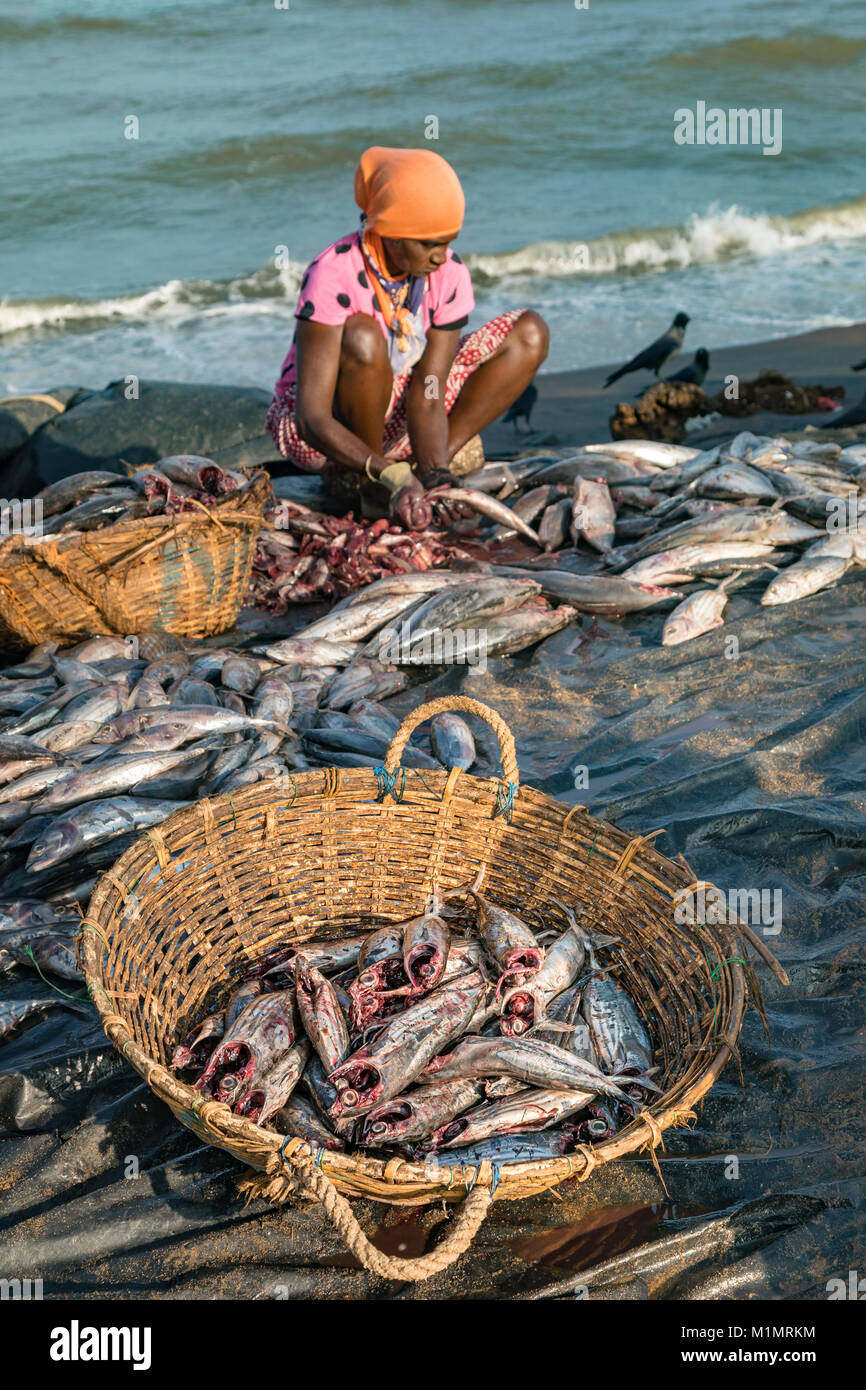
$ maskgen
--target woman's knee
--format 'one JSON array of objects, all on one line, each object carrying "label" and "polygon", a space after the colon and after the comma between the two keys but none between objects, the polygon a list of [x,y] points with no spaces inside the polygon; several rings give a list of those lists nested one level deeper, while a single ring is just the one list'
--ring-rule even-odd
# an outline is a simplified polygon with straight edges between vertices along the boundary
[{"label": "woman's knee", "polygon": [[377,322],[369,315],[357,313],[348,318],[344,323],[341,350],[341,359],[366,368],[375,368],[389,363],[384,336]]},{"label": "woman's knee", "polygon": [[550,335],[548,326],[542,316],[535,311],[527,310],[518,319],[513,330],[526,353],[534,358],[536,364],[540,364],[546,358],[549,348]]}]

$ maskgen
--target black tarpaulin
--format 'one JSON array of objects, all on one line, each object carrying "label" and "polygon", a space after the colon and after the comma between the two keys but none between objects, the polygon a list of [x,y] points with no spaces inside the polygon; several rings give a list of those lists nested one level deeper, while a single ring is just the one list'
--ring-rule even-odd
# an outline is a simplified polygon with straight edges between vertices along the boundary
[{"label": "black tarpaulin", "polygon": [[[856,575],[832,591],[778,609],[759,608],[760,582],[732,596],[724,629],[674,649],[659,646],[663,615],[646,614],[618,623],[583,619],[528,654],[441,677],[390,702],[398,715],[431,695],[459,689],[497,708],[516,733],[522,780],[638,833],[664,828],[657,845],[724,889],[766,891],[778,911],[765,938],[791,976],[787,990],[760,964],[770,1038],[755,1012],[748,1013],[741,1039],[742,1085],[733,1062],[701,1106],[695,1127],[666,1132],[660,1180],[647,1156],[632,1157],[531,1200],[495,1203],[471,1251],[451,1270],[421,1285],[386,1283],[357,1268],[317,1207],[242,1205],[234,1187],[241,1170],[223,1151],[199,1146],[106,1042],[86,1001],[68,1000],[20,968],[0,986],[0,1005],[43,1002],[0,1049],[0,1276],[42,1278],[46,1296],[435,1299],[520,1296],[590,1273],[588,1297],[688,1299],[827,1299],[829,1282],[866,1267],[863,1146],[866,836],[866,588]],[[356,1214],[390,1254],[418,1255],[447,1216],[439,1206],[413,1212],[357,1201]]]}]

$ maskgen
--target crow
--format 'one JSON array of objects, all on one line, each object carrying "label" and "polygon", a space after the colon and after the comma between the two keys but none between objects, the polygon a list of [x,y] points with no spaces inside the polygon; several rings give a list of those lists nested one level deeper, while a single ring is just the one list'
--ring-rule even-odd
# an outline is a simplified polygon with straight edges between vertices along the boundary
[{"label": "crow", "polygon": [[703,384],[709,369],[709,354],[707,348],[701,347],[696,352],[693,362],[676,373],[666,378],[665,381],[674,382],[691,383],[699,386]]},{"label": "crow", "polygon": [[530,416],[538,397],[538,391],[534,383],[530,383],[517,399],[513,403],[502,418],[504,423],[512,422],[516,432],[518,418],[525,418],[528,430],[531,430]]},{"label": "crow", "polygon": [[680,312],[675,317],[668,331],[623,366],[608,377],[604,384],[605,390],[624,375],[640,370],[652,370],[657,377],[660,370],[682,347],[689,316]]}]

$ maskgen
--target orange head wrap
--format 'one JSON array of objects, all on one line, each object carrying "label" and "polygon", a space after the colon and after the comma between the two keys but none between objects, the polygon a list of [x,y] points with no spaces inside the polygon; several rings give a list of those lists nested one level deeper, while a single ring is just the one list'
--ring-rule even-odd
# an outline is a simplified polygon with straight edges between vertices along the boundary
[{"label": "orange head wrap", "polygon": [[439,240],[455,236],[461,227],[465,209],[465,198],[456,173],[442,157],[430,150],[371,147],[362,154],[355,174],[354,193],[356,202],[365,215],[369,229],[381,237]]}]

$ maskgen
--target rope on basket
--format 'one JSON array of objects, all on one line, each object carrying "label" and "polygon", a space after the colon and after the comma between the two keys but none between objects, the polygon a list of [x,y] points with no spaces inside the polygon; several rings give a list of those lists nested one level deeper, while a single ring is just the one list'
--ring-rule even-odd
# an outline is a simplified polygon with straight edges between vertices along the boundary
[{"label": "rope on basket", "polygon": [[[434,1250],[418,1258],[410,1259],[389,1256],[371,1243],[356,1220],[348,1200],[342,1196],[314,1157],[306,1141],[290,1136],[284,1140],[278,1153],[273,1152],[267,1161],[266,1170],[273,1180],[282,1177],[284,1191],[287,1178],[289,1192],[296,1188],[322,1205],[327,1216],[350,1250],[364,1267],[383,1278],[415,1282],[424,1280],[448,1268],[468,1249],[486,1215],[492,1200],[492,1186],[495,1175],[489,1162],[482,1163],[475,1176],[480,1178],[461,1205],[461,1209],[449,1232]],[[273,1181],[264,1194],[274,1200],[276,1185]]]},{"label": "rope on basket", "polygon": [[500,816],[504,816],[509,825],[512,819],[514,800],[514,796],[518,789],[518,783],[510,782],[497,782],[497,800],[493,815],[494,820]]},{"label": "rope on basket", "polygon": [[[383,765],[373,769],[378,785],[377,801],[382,802],[386,796],[391,795],[398,802],[402,801],[405,789],[406,777],[405,769],[399,767],[391,774]],[[402,774],[399,790],[397,788],[397,779],[399,774]]]}]

